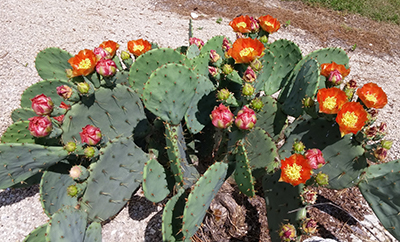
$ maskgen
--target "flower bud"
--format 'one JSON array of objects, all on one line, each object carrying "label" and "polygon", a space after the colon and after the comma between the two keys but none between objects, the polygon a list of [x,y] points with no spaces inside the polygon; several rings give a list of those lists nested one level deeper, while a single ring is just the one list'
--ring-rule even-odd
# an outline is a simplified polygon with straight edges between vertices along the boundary
[{"label": "flower bud", "polygon": [[97,61],[99,61],[103,59],[110,59],[112,58],[110,53],[108,51],[101,47],[98,47],[93,50],[95,51],[93,51],[96,56]]},{"label": "flower bud", "polygon": [[224,106],[222,103],[217,107],[215,107],[210,116],[213,125],[218,128],[224,129],[228,127],[233,123],[234,117],[233,113],[230,111],[229,107]]},{"label": "flower bud", "polygon": [[215,63],[220,59],[220,55],[214,50],[210,50],[210,58],[213,63]]},{"label": "flower bud", "polygon": [[379,127],[378,132],[381,134],[385,135],[387,132],[387,123],[383,122],[382,122]]},{"label": "flower bud", "polygon": [[321,150],[314,148],[306,151],[305,156],[307,158],[312,169],[317,169],[321,167],[325,164],[325,160],[321,151]]},{"label": "flower bud", "polygon": [[250,18],[251,26],[251,31],[254,32],[258,32],[260,27],[258,21],[258,20],[253,17],[248,17]]},{"label": "flower bud", "polygon": [[121,51],[121,58],[124,62],[124,60],[128,60],[132,58],[131,57],[129,53],[125,51]]},{"label": "flower bud", "polygon": [[329,183],[329,177],[328,175],[321,172],[319,173],[318,173],[315,179],[318,185],[323,186],[328,185]]},{"label": "flower bud", "polygon": [[31,99],[32,103],[31,108],[32,106],[32,108],[36,114],[41,116],[44,115],[48,115],[53,111],[54,105],[54,104],[51,98],[43,94],[39,94],[41,95],[36,95],[35,97]]},{"label": "flower bud", "polygon": [[67,195],[71,197],[76,197],[78,193],[78,189],[76,185],[71,185],[67,187]]},{"label": "flower bud", "polygon": [[37,137],[44,137],[48,136],[51,132],[53,128],[51,120],[49,116],[35,116],[28,119],[29,121],[29,125],[28,129],[29,129],[32,136]]},{"label": "flower bud", "polygon": [[381,143],[382,148],[389,150],[391,149],[393,142],[394,141],[388,140],[382,140]]},{"label": "flower bud", "polygon": [[305,146],[303,142],[299,141],[295,141],[293,145],[293,151],[296,153],[303,153],[305,150]]},{"label": "flower bud", "polygon": [[227,64],[225,64],[222,68],[223,73],[226,75],[228,75],[233,72],[233,67],[231,65]]},{"label": "flower bud", "polygon": [[303,98],[302,101],[303,107],[306,108],[310,108],[314,106],[315,104],[315,102],[313,98],[309,97],[305,98]]},{"label": "flower bud", "polygon": [[72,93],[73,93],[72,88],[67,85],[61,85],[63,86],[59,86],[55,89],[57,90],[57,94],[61,97],[65,99],[69,99],[71,97]]},{"label": "flower bud", "polygon": [[255,90],[255,88],[249,83],[244,83],[242,90],[242,95],[245,96],[252,96],[254,94]]},{"label": "flower bud", "polygon": [[260,41],[265,44],[268,43],[268,37],[265,35],[264,35],[258,39],[260,40]]},{"label": "flower bud", "polygon": [[317,231],[317,226],[318,228],[317,221],[311,218],[307,218],[303,220],[301,224],[301,229],[303,232],[304,233],[308,235],[313,234]]},{"label": "flower bud", "polygon": [[372,127],[368,127],[365,131],[365,134],[367,138],[372,139],[375,137],[378,131],[377,127],[373,126]]},{"label": "flower bud", "polygon": [[79,133],[81,138],[82,143],[85,143],[89,145],[97,145],[100,141],[102,137],[102,135],[99,128],[91,125],[86,125],[83,129],[82,127],[82,132]]},{"label": "flower bud", "polygon": [[97,62],[96,69],[97,73],[105,77],[109,77],[114,75],[116,73],[117,69],[117,67],[114,61],[110,59],[103,59]]},{"label": "flower bud", "polygon": [[333,85],[336,86],[341,84],[343,80],[342,74],[337,70],[336,69],[332,71],[331,70],[328,81]]},{"label": "flower bud", "polygon": [[231,94],[228,89],[225,88],[220,90],[217,93],[217,99],[221,101],[226,100],[230,97]]},{"label": "flower bud", "polygon": [[296,232],[296,228],[291,224],[285,224],[283,225],[282,225],[279,231],[279,235],[281,239],[281,241],[288,242],[293,241],[295,240],[297,236]]},{"label": "flower bud", "polygon": [[86,180],[89,175],[89,173],[85,167],[80,165],[74,165],[69,172],[70,177],[76,181],[81,182],[85,180]]},{"label": "flower bud", "polygon": [[190,46],[191,45],[196,45],[199,49],[200,51],[203,45],[204,47],[204,43],[201,39],[193,37],[189,39]]},{"label": "flower bud", "polygon": [[213,66],[209,66],[208,69],[211,76],[216,77],[219,73],[218,68]]},{"label": "flower bud", "polygon": [[248,66],[243,76],[243,79],[245,82],[252,83],[256,80],[257,77],[253,69],[249,66]]},{"label": "flower bud", "polygon": [[254,110],[251,109],[246,106],[244,106],[238,113],[235,121],[235,125],[240,129],[244,130],[248,130],[252,128],[253,128],[256,123],[257,119]]},{"label": "flower bud", "polygon": [[96,152],[96,149],[93,147],[89,146],[84,149],[84,154],[87,158],[91,158],[95,156]]},{"label": "flower bud", "polygon": [[315,204],[315,203],[317,199],[317,192],[308,189],[304,189],[300,195],[303,205],[308,205]]},{"label": "flower bud", "polygon": [[72,142],[68,142],[64,147],[64,149],[68,151],[69,152],[74,152],[76,149],[77,148],[76,143],[71,141]]},{"label": "flower bud", "polygon": [[250,105],[252,109],[258,112],[262,110],[261,109],[264,107],[264,103],[260,100],[262,99],[256,98],[252,100],[251,99]]},{"label": "flower bud", "polygon": [[262,63],[258,58],[254,60],[250,63],[250,67],[255,71],[260,71],[263,67]]},{"label": "flower bud", "polygon": [[383,161],[385,160],[387,156],[388,150],[382,147],[378,147],[374,152],[374,154],[375,158],[379,160],[379,161]]},{"label": "flower bud", "polygon": [[228,39],[225,37],[224,37],[222,45],[222,48],[225,52],[229,50],[232,46]]},{"label": "flower bud", "polygon": [[90,85],[88,83],[84,82],[80,82],[77,84],[77,88],[79,92],[79,93],[84,94],[88,94],[90,89]]}]

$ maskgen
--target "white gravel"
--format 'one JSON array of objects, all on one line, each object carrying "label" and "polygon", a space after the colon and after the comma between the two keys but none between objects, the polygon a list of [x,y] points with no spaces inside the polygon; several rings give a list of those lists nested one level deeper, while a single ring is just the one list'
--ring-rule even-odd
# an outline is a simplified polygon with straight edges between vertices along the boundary
[{"label": "white gravel", "polygon": [[[0,4],[0,86],[0,134],[11,124],[10,112],[19,107],[19,97],[26,88],[40,79],[34,66],[34,60],[37,53],[47,47],[60,47],[73,54],[84,48],[93,48],[106,40],[114,40],[121,45],[120,49],[125,50],[128,40],[143,38],[156,43],[163,47],[176,47],[188,44],[188,25],[191,12],[182,17],[174,13],[161,12],[156,1],[134,0],[130,1],[124,0],[81,1],[75,0],[2,0]],[[388,123],[389,133],[387,138],[395,141],[389,158],[399,159],[399,131],[398,127],[400,118],[399,105],[400,88],[398,82],[400,78],[400,56],[378,56],[358,50],[349,53],[352,71],[348,78],[354,78],[361,83],[373,81],[377,83],[388,93],[389,103],[381,112],[381,120]],[[0,241],[21,241],[33,229],[47,221],[47,217],[42,210],[36,188],[11,191],[0,191]],[[137,210],[138,215],[129,215],[131,209],[126,208],[111,222],[103,227],[103,241],[144,241],[144,234],[157,232],[154,228],[159,228],[161,208],[140,200],[136,205],[147,204],[145,208]],[[193,20],[195,36],[206,40],[216,35],[226,35],[233,40],[234,36],[228,24],[230,20],[224,18],[221,24],[217,24],[215,16],[201,20]],[[285,38],[296,42],[305,54],[322,47],[321,43],[306,32],[290,26],[272,35],[271,41],[280,38]],[[264,5],[279,6],[279,2],[263,0]],[[331,46],[336,47],[341,43],[332,41]],[[155,226],[145,229],[149,221]],[[152,217],[158,215],[151,221]]]}]

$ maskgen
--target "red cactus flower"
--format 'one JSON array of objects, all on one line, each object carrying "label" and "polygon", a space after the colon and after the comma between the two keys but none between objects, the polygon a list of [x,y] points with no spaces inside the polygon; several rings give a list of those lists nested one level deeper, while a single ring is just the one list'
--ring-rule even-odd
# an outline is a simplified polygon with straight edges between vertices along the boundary
[{"label": "red cactus flower", "polygon": [[369,108],[375,108],[379,109],[384,107],[387,103],[387,96],[385,92],[378,85],[374,83],[367,83],[362,87],[357,90],[357,94],[358,96],[365,105]]},{"label": "red cactus flower", "polygon": [[39,94],[41,95],[36,95],[35,97],[31,99],[32,103],[31,107],[37,115],[48,115],[53,111],[54,105],[54,104],[51,98],[43,94]]},{"label": "red cactus flower", "polygon": [[292,184],[294,186],[296,186],[302,183],[304,183],[309,179],[311,178],[311,171],[312,169],[308,161],[303,155],[296,153],[291,156],[281,161],[281,176],[279,181],[281,181]]},{"label": "red cactus flower", "polygon": [[238,112],[237,116],[235,120],[235,124],[239,129],[246,130],[253,128],[257,121],[256,115],[254,110],[251,109],[246,106],[245,106]]},{"label": "red cactus flower", "polygon": [[189,39],[189,44],[192,45],[196,45],[199,49],[203,48],[201,47],[204,46],[205,42],[204,44],[204,41],[198,38],[193,37]]},{"label": "red cactus flower", "polygon": [[259,23],[262,29],[267,32],[271,34],[271,33],[276,32],[280,29],[280,22],[275,18],[269,15],[267,15],[259,17]]},{"label": "red cactus flower", "polygon": [[340,64],[337,64],[334,62],[330,63],[326,63],[321,65],[321,72],[320,74],[328,78],[330,77],[331,72],[335,70],[339,71],[342,76],[343,77],[344,77],[348,76],[350,72],[350,68],[348,69],[346,69],[344,65]]},{"label": "red cactus flower", "polygon": [[248,33],[252,32],[252,23],[250,17],[247,15],[241,15],[241,16],[234,18],[229,24],[235,32],[244,33]]},{"label": "red cactus flower", "polygon": [[112,58],[109,52],[103,48],[102,47],[98,47],[93,50],[95,51],[93,51],[96,56],[97,61],[99,61],[103,59],[110,59]]},{"label": "red cactus flower", "polygon": [[82,132],[79,133],[81,138],[82,143],[86,143],[90,145],[95,145],[99,143],[102,137],[102,135],[99,128],[91,125],[86,125],[83,129],[82,127]]},{"label": "red cactus flower", "polygon": [[340,109],[348,100],[346,93],[340,89],[335,87],[331,88],[324,88],[319,90],[317,94],[317,100],[319,104],[319,111],[323,113],[332,114],[336,114]]},{"label": "red cactus flower", "polygon": [[117,67],[114,61],[110,59],[102,59],[97,63],[96,68],[97,73],[105,77],[109,77],[114,75],[116,73],[117,69]]},{"label": "red cactus flower", "polygon": [[115,55],[115,54],[119,47],[119,44],[113,41],[109,40],[107,41],[105,41],[98,46],[102,48],[105,50],[110,54],[110,55],[112,59]]},{"label": "red cactus flower", "polygon": [[218,128],[224,129],[228,127],[233,123],[234,117],[233,113],[230,111],[229,107],[224,106],[222,103],[217,107],[215,107],[210,116],[213,125]]},{"label": "red cactus flower", "polygon": [[48,116],[35,116],[28,119],[29,120],[29,124],[28,129],[29,129],[32,136],[37,137],[44,137],[48,136],[51,132],[53,127],[52,128],[52,123],[50,117]]},{"label": "red cactus flower", "polygon": [[317,169],[321,167],[321,166],[325,164],[325,160],[321,151],[321,150],[314,148],[306,151],[305,156],[307,158],[312,169]]},{"label": "red cactus flower", "polygon": [[258,40],[257,39],[245,38],[240,38],[235,41],[232,46],[233,47],[228,50],[228,55],[232,57],[235,61],[237,63],[249,63],[256,59],[256,58],[260,57],[264,54],[263,52],[265,48],[263,44]]},{"label": "red cactus flower", "polygon": [[129,52],[130,52],[136,56],[134,57],[137,57],[141,55],[150,50],[151,50],[152,47],[150,42],[146,40],[140,39],[136,40],[133,40],[129,41],[127,45],[128,47]]},{"label": "red cactus flower", "polygon": [[357,102],[346,102],[342,107],[338,113],[336,118],[336,122],[339,124],[339,128],[342,136],[351,133],[355,134],[362,129],[368,119],[368,113],[366,112],[361,104]]},{"label": "red cactus flower", "polygon": [[72,70],[71,77],[82,76],[86,76],[92,73],[93,72],[97,62],[97,58],[93,51],[92,50],[84,49],[79,52],[78,55],[76,55],[68,60],[68,61],[72,67]]}]

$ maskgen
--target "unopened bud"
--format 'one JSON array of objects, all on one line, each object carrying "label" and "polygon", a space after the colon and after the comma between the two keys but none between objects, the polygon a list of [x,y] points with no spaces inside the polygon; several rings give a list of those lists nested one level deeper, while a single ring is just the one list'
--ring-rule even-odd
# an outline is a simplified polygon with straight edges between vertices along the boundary
[{"label": "unopened bud", "polygon": [[304,146],[303,142],[299,141],[295,141],[297,142],[294,142],[293,147],[293,151],[296,153],[303,153],[305,150],[305,144]]},{"label": "unopened bud", "polygon": [[249,66],[248,66],[243,76],[243,79],[245,82],[252,83],[256,80],[257,77],[253,69]]},{"label": "unopened bud", "polygon": [[71,178],[73,178],[75,180],[80,182],[86,180],[89,175],[89,173],[86,168],[80,165],[75,165],[77,166],[73,166],[69,172]]},{"label": "unopened bud", "polygon": [[296,232],[296,228],[291,224],[286,224],[282,225],[279,231],[279,235],[281,239],[281,241],[288,242],[295,240],[297,236]]},{"label": "unopened bud", "polygon": [[343,76],[342,75],[339,71],[335,69],[336,70],[331,71],[328,81],[333,85],[336,86],[341,84],[343,80]]},{"label": "unopened bud", "polygon": [[314,106],[315,104],[315,102],[313,98],[309,97],[305,98],[304,99],[303,97],[302,102],[304,108],[309,108]]},{"label": "unopened bud", "polygon": [[255,71],[260,71],[263,67],[262,62],[258,59],[253,60],[250,64],[250,67]]},{"label": "unopened bud", "polygon": [[220,59],[220,55],[214,50],[210,50],[210,58],[213,63],[215,63]]},{"label": "unopened bud", "polygon": [[254,94],[255,90],[255,88],[249,83],[245,83],[243,86],[242,91],[242,95],[245,96],[252,96]]},{"label": "unopened bud", "polygon": [[328,185],[329,183],[329,177],[328,175],[321,172],[317,174],[315,179],[318,185],[323,186]]},{"label": "unopened bud", "polygon": [[89,146],[84,149],[84,154],[87,158],[91,158],[95,156],[96,152],[96,149],[93,147]]},{"label": "unopened bud", "polygon": [[233,72],[233,67],[231,65],[227,64],[225,64],[222,68],[223,73],[226,75],[228,75]]},{"label": "unopened bud", "polygon": [[317,192],[308,189],[304,189],[300,195],[303,205],[306,205],[315,204],[315,203],[317,199]]},{"label": "unopened bud", "polygon": [[125,51],[121,51],[121,59],[123,60],[127,60],[131,59],[131,55],[127,52]]},{"label": "unopened bud", "polygon": [[76,197],[78,193],[78,189],[76,185],[71,185],[67,187],[67,195],[71,197]]},{"label": "unopened bud", "polygon": [[85,94],[89,93],[90,87],[91,86],[87,83],[85,82],[80,82],[77,84],[77,88],[79,92],[79,93],[84,94]]},{"label": "unopened bud", "polygon": [[218,68],[213,66],[209,66],[208,69],[211,76],[216,77],[219,73]]},{"label": "unopened bud", "polygon": [[74,152],[76,149],[77,148],[76,143],[71,141],[72,142],[68,142],[64,147],[64,149],[68,151],[69,152]]},{"label": "unopened bud", "polygon": [[261,109],[264,107],[264,103],[260,100],[262,99],[256,98],[254,99],[250,102],[250,104],[251,108],[256,111],[258,112],[262,110]]},{"label": "unopened bud", "polygon": [[265,35],[259,38],[259,40],[263,43],[265,44],[268,43],[268,37]]},{"label": "unopened bud", "polygon": [[232,45],[231,44],[227,38],[225,37],[224,37],[222,45],[222,49],[226,52],[230,49]]},{"label": "unopened bud", "polygon": [[311,218],[307,218],[303,220],[301,224],[301,228],[302,232],[308,235],[313,234],[317,231],[317,226],[318,228],[317,221]]},{"label": "unopened bud", "polygon": [[389,150],[390,150],[393,144],[393,141],[389,140],[382,140],[381,143],[382,148]]},{"label": "unopened bud", "polygon": [[231,94],[228,89],[225,88],[220,90],[217,93],[217,99],[221,101],[223,100],[227,100]]}]

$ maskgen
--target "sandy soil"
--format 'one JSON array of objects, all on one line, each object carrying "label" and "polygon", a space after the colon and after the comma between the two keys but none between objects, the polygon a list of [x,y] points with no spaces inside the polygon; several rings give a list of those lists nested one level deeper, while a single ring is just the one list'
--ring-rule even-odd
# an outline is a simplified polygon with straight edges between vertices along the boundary
[{"label": "sandy soil", "polygon": [[[0,41],[0,133],[4,132],[11,123],[10,115],[12,110],[19,107],[19,97],[26,88],[40,79],[34,66],[34,60],[37,53],[47,47],[60,47],[73,54],[84,48],[92,48],[109,39],[120,43],[120,49],[125,50],[128,40],[143,38],[156,43],[163,47],[177,47],[188,43],[188,25],[191,12],[200,16],[193,21],[195,36],[206,40],[216,35],[225,35],[234,40],[234,36],[228,24],[231,18],[239,14],[248,14],[258,16],[262,14],[272,14],[284,23],[290,19],[292,24],[272,35],[270,42],[283,37],[297,43],[305,54],[316,49],[328,46],[341,47],[347,50],[355,43],[359,46],[356,51],[349,51],[351,71],[349,78],[355,78],[360,84],[372,81],[377,83],[388,93],[389,103],[381,112],[380,120],[388,123],[389,133],[387,138],[393,140],[394,144],[390,154],[390,159],[400,159],[400,149],[398,122],[400,115],[398,102],[400,93],[398,82],[400,78],[398,70],[400,66],[399,43],[393,36],[400,29],[394,28],[389,32],[390,26],[382,24],[375,28],[371,28],[371,24],[362,18],[326,12],[314,11],[304,6],[292,3],[265,0],[254,2],[234,1],[229,5],[222,4],[218,1],[173,1],[137,0],[133,1],[109,0],[98,1],[56,0],[2,0],[0,4]],[[34,188],[11,191],[0,191],[0,241],[21,241],[33,229],[47,221],[47,217],[42,211],[37,194],[38,190]],[[130,205],[126,208],[111,222],[105,225],[103,231],[103,241],[156,241],[160,226],[161,207],[150,203],[139,195],[135,195]],[[216,23],[218,17],[222,17],[222,23]]]}]

